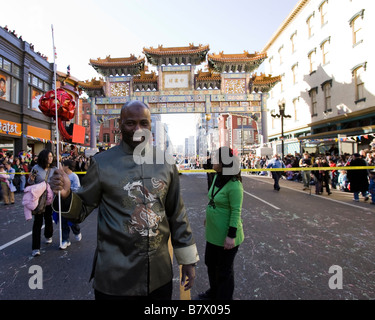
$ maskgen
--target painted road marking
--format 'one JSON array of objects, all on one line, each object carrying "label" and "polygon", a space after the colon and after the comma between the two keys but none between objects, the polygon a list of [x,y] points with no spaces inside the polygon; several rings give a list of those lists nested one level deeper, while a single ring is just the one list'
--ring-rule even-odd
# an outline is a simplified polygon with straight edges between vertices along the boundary
[{"label": "painted road marking", "polygon": [[[33,232],[29,232],[25,234],[5,244],[1,246],[0,247],[0,251],[1,251],[11,245],[31,235],[32,233]],[[41,229],[42,229],[46,226],[43,225]]]},{"label": "painted road marking", "polygon": [[0,247],[0,251],[17,242],[27,237],[33,233],[31,232],[29,232],[25,234],[5,244],[1,246]]},{"label": "painted road marking", "polygon": [[281,210],[280,208],[260,198],[244,190],[243,192],[252,197],[253,197],[258,200],[268,205],[277,210]]}]

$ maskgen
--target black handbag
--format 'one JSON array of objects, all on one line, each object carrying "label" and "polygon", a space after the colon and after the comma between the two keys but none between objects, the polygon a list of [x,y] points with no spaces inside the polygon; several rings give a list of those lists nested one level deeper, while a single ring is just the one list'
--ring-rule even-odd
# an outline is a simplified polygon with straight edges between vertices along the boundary
[{"label": "black handbag", "polygon": [[35,215],[43,213],[45,211],[47,195],[47,190],[45,190],[40,197],[38,201],[38,204],[36,208],[32,211],[32,215]]}]

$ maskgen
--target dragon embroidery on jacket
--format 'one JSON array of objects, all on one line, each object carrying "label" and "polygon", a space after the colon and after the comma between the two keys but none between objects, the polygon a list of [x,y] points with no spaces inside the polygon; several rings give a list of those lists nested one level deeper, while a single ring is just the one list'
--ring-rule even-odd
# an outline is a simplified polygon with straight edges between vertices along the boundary
[{"label": "dragon embroidery on jacket", "polygon": [[136,205],[131,217],[128,227],[131,234],[138,233],[144,237],[156,237],[159,233],[158,227],[160,222],[162,221],[162,217],[155,213],[152,209],[153,205],[159,202],[158,196],[165,187],[165,183],[161,180],[153,178],[151,180],[153,189],[151,193],[143,184],[142,181],[136,181],[127,183],[124,187],[124,190],[128,192],[128,195]]}]

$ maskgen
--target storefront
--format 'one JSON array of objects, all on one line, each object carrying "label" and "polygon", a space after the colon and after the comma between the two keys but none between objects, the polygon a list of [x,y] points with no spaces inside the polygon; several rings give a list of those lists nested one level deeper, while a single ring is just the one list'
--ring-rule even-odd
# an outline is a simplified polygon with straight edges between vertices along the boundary
[{"label": "storefront", "polygon": [[16,150],[18,145],[23,145],[21,140],[25,140],[27,147],[22,150],[26,152],[31,152],[32,154],[36,154],[46,147],[49,142],[50,144],[51,136],[51,130],[45,129],[30,125],[26,125],[26,132],[21,132],[22,125],[21,123],[9,121],[4,119],[0,119],[0,147],[3,151],[12,154],[16,154],[21,150]]},{"label": "storefront", "polygon": [[0,118],[0,147],[3,151],[4,152],[14,154],[15,142],[16,139],[21,139],[21,135],[22,133],[21,129],[22,127],[21,123],[14,122],[3,119]]}]

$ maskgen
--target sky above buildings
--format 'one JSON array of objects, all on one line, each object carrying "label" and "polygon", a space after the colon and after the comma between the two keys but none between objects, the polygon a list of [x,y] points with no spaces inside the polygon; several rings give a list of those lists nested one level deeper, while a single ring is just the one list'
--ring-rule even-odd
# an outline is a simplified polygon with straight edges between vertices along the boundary
[{"label": "sky above buildings", "polygon": [[[250,53],[261,51],[267,42],[298,2],[298,0],[218,0],[214,1],[198,0],[181,1],[169,0],[69,0],[62,1],[49,0],[13,0],[2,3],[0,11],[0,25],[14,31],[26,41],[34,45],[34,50],[48,57],[49,62],[53,62],[53,51],[51,25],[53,25],[57,56],[56,63],[58,71],[66,72],[68,64],[72,76],[82,81],[101,77],[89,64],[90,59],[104,58],[109,55],[113,58],[128,57],[132,54],[136,56],[143,56],[142,52],[144,47],[163,45],[165,47],[187,46],[191,43],[196,44],[210,45],[210,53],[242,53],[245,49]],[[178,115],[166,120],[170,126],[170,134],[174,144],[181,144],[185,136],[194,135],[193,115]],[[182,124],[188,128],[181,136],[180,132]]]}]

